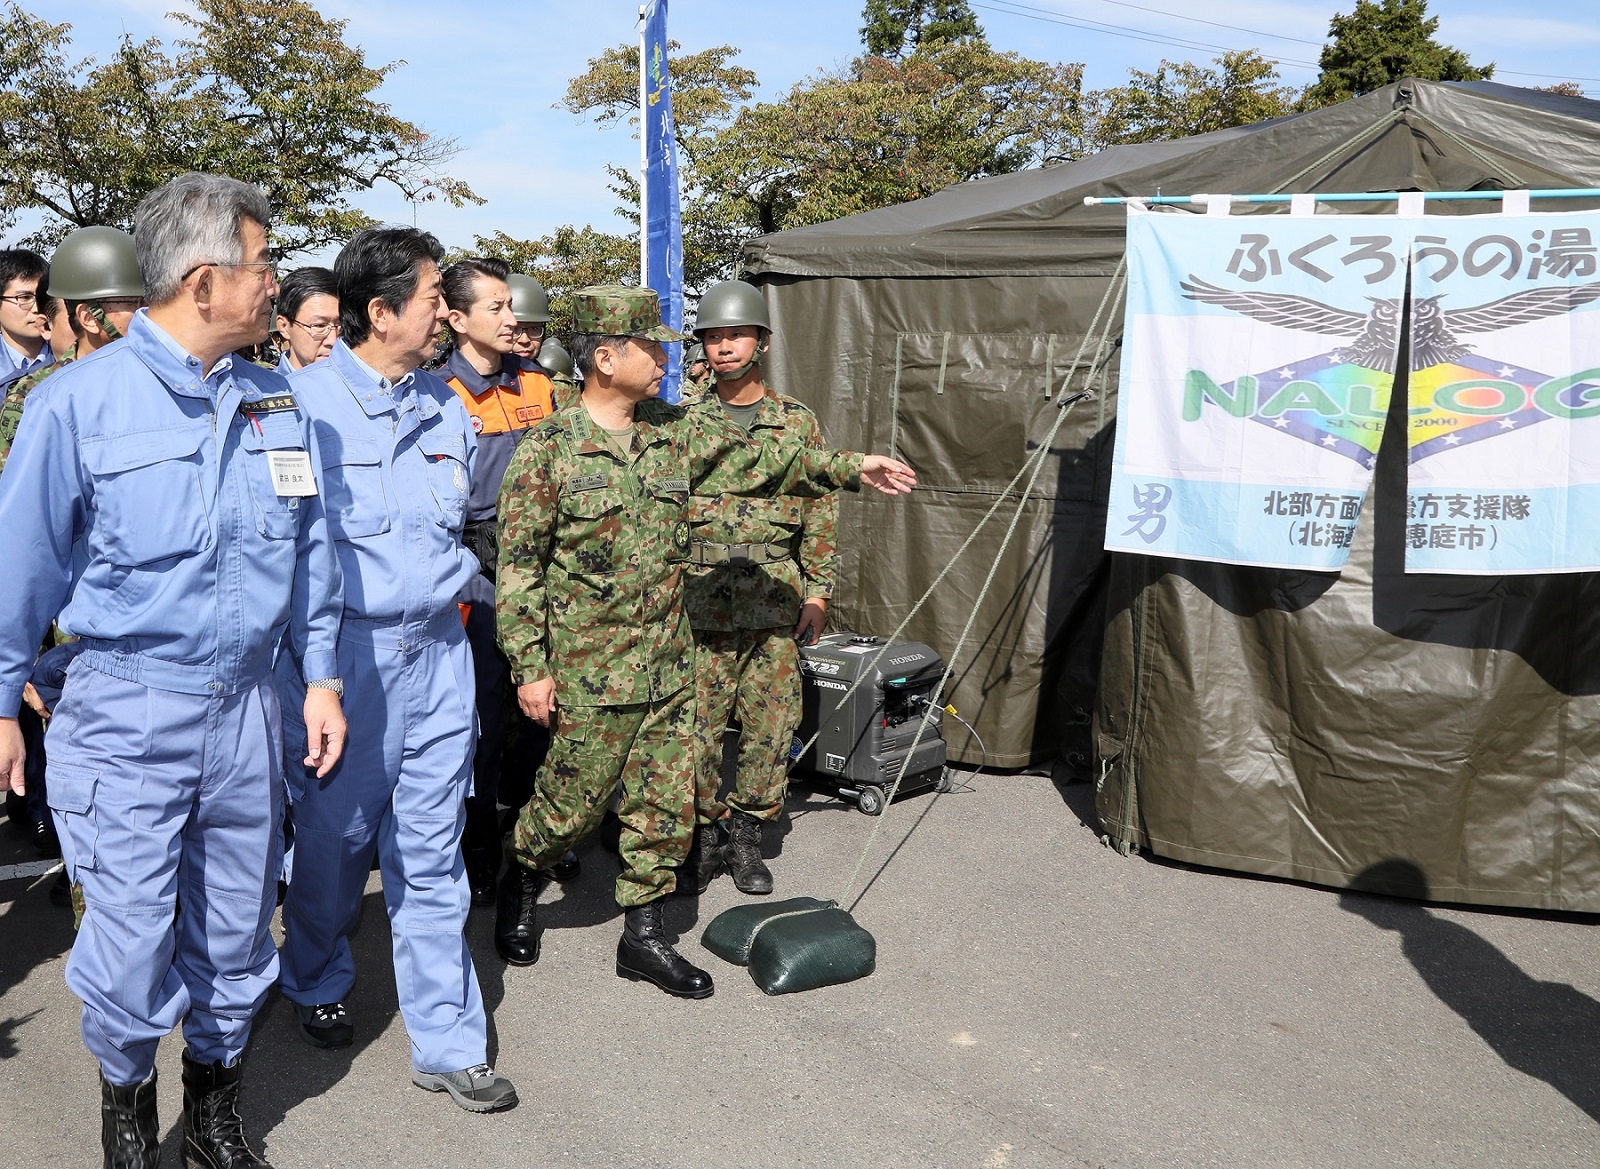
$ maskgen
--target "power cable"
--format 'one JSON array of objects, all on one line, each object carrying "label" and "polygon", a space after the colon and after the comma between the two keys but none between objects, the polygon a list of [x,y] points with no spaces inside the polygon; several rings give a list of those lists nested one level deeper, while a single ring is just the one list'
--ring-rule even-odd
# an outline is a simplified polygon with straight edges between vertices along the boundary
[{"label": "power cable", "polygon": [[[1224,52],[1241,51],[1234,48],[1172,36],[1163,36],[1150,30],[1094,20],[1022,3],[1017,0],[995,0],[992,4],[975,2],[974,6],[1009,15],[1135,39],[1151,43]],[[1318,47],[1326,42],[1250,29],[1120,0],[1098,0],[1101,2],[1223,29]],[[1575,76],[1557,72],[1520,71],[1496,66],[1496,74],[1551,80],[1600,83],[1600,77]],[[1320,68],[1320,63],[1285,57],[1273,57],[1278,63]]]},{"label": "power cable", "polygon": [[[1179,38],[1156,35],[1129,27],[1075,17],[1064,16],[1056,12],[1006,0],[1000,0],[996,3],[982,3],[974,0],[973,6],[1009,15],[1152,43],[1187,49],[1196,49],[1227,53],[1241,51],[1236,48]],[[1319,63],[1284,57],[1272,57],[1279,63],[1320,69]]]},{"label": "power cable", "polygon": [[1127,0],[1099,0],[1101,2],[1210,26],[1309,45],[1320,48],[1325,42],[1279,34],[1212,21],[1162,9],[1132,3]]}]

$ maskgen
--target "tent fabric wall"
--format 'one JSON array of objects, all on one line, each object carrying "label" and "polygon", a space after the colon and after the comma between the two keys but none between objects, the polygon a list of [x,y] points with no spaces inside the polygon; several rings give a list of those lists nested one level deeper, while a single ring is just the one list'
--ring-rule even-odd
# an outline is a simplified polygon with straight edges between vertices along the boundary
[{"label": "tent fabric wall", "polygon": [[[1600,804],[1594,763],[1600,642],[1592,577],[1456,579],[1406,577],[1385,553],[1385,503],[1341,577],[1167,562],[1101,552],[1116,378],[1072,411],[974,630],[982,643],[959,663],[954,702],[985,736],[990,764],[1017,767],[1063,753],[1080,768],[1097,755],[1100,817],[1113,838],[1183,860],[1342,885],[1397,857],[1416,861],[1441,899],[1600,910]],[[928,486],[909,501],[847,500],[836,624],[873,633],[893,630],[1055,418],[1042,386],[1051,361],[1068,365],[1123,251],[1123,210],[1082,206],[1083,195],[1600,187],[1600,103],[1486,83],[1403,82],[1329,109],[1168,143],[1116,148],[1074,164],[963,184],[923,201],[755,240],[745,261],[775,311],[774,382],[815,407],[831,442],[907,456]],[[997,554],[1002,524],[986,530],[909,632],[948,653]],[[977,746],[953,734],[953,757],[977,763]]]},{"label": "tent fabric wall", "polygon": [[[1406,516],[1404,418],[1393,414],[1349,562],[1340,576],[1116,556],[1096,729],[1102,769],[1096,798],[1103,827],[1113,840],[1191,863],[1441,900],[1593,912],[1600,907],[1600,578],[1591,573],[1487,578],[1405,574],[1403,565]],[[1428,891],[1385,887],[1382,875],[1421,871]]]},{"label": "tent fabric wall", "polygon": [[[770,366],[779,385],[816,409],[829,442],[896,454],[918,467],[921,487],[909,500],[847,495],[842,503],[840,585],[831,616],[835,627],[886,635],[897,627],[1058,419],[1060,396],[1084,388],[1084,370],[1068,384],[1068,375],[1115,260],[1102,276],[1073,278],[878,279],[778,280],[768,286],[775,335]],[[1054,446],[972,630],[977,652],[964,654],[948,698],[979,731],[986,753],[954,721],[946,726],[954,759],[1014,768],[1065,755],[1087,774],[1091,749],[1089,727],[1098,659],[1104,558],[1100,550],[1114,397],[1076,403],[1055,436]],[[950,655],[999,551],[1000,536],[1016,508],[1012,495],[977,543],[913,620],[905,635]]]}]

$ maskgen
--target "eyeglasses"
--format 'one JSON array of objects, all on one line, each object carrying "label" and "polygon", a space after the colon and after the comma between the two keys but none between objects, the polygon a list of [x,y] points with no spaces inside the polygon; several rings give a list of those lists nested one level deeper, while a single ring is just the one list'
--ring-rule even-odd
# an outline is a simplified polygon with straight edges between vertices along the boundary
[{"label": "eyeglasses", "polygon": [[18,308],[25,310],[32,310],[38,308],[38,298],[36,292],[29,292],[18,294],[0,296],[0,300],[16,304]]},{"label": "eyeglasses", "polygon": [[273,261],[259,261],[255,262],[205,262],[195,265],[185,272],[180,279],[180,283],[195,272],[205,267],[260,269],[259,275],[264,282],[268,280],[277,280],[278,274],[278,264]]},{"label": "eyeglasses", "polygon": [[320,341],[331,335],[339,335],[342,330],[342,324],[338,322],[332,322],[321,325],[311,325],[290,318],[290,323],[303,329],[311,339]]},{"label": "eyeglasses", "polygon": [[542,338],[547,330],[543,323],[532,323],[518,322],[514,328],[514,333],[532,338]]}]

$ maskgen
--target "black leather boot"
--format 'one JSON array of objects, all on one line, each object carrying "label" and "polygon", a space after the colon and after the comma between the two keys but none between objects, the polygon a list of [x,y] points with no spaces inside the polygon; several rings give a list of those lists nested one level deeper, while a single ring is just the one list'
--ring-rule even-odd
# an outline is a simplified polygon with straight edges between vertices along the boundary
[{"label": "black leather boot", "polygon": [[675,893],[681,896],[697,896],[703,893],[724,865],[726,838],[722,821],[699,825],[696,829],[690,852],[678,869]]},{"label": "black leather boot", "polygon": [[183,1157],[185,1169],[271,1169],[270,1165],[255,1154],[246,1141],[236,1105],[242,1063],[227,1068],[219,1061],[207,1064],[194,1061],[186,1050],[182,1057],[183,1099]]},{"label": "black leather boot", "polygon": [[495,901],[502,847],[499,817],[492,803],[487,806],[477,796],[466,800],[466,815],[462,843],[462,847],[472,903],[476,905],[488,905]]},{"label": "black leather boot", "polygon": [[666,939],[662,903],[658,900],[626,910],[624,931],[618,945],[616,971],[619,976],[637,981],[649,981],[673,996],[698,999],[712,996],[714,988],[711,975],[683,958]]},{"label": "black leather boot", "polygon": [[102,1141],[104,1154],[103,1169],[159,1169],[159,1128],[157,1114],[156,1076],[153,1071],[151,1077],[140,1084],[121,1086],[111,1084],[101,1075],[102,1101]]},{"label": "black leather boot", "polygon": [[574,850],[569,849],[555,863],[545,870],[546,874],[556,881],[564,883],[577,877],[581,871],[581,862]]},{"label": "black leather boot", "polygon": [[726,862],[736,888],[745,894],[760,895],[770,894],[774,888],[772,876],[761,856],[763,822],[747,813],[733,810],[728,821],[729,841],[725,851]]},{"label": "black leather boot", "polygon": [[540,952],[540,938],[537,926],[537,896],[544,883],[543,874],[512,858],[500,880],[495,926],[495,946],[501,957],[511,965],[528,966],[537,962]]}]

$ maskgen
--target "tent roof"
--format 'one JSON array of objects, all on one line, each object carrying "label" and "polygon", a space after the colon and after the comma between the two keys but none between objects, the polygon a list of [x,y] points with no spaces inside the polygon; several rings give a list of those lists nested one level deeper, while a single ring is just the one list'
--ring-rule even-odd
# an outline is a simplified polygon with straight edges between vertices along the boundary
[{"label": "tent roof", "polygon": [[1172,141],[1114,147],[1079,161],[962,183],[920,200],[756,239],[745,248],[745,269],[752,274],[862,277],[1099,274],[1123,252],[1124,211],[1119,207],[1084,207],[1084,196],[1269,192],[1439,190],[1600,187],[1600,102],[1488,82],[1448,83],[1407,79],[1332,107]]}]

